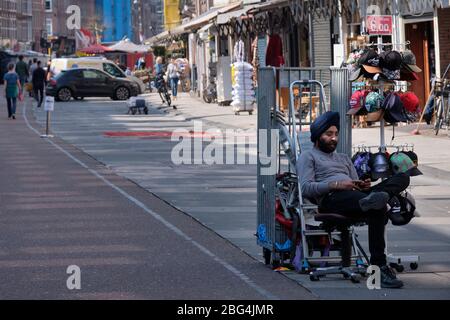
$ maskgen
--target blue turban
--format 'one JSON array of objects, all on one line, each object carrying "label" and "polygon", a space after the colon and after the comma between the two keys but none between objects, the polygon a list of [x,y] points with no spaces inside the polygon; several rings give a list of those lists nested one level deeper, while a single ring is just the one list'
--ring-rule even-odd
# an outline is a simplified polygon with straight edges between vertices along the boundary
[{"label": "blue turban", "polygon": [[320,137],[320,136],[332,126],[336,126],[339,131],[340,129],[340,117],[339,113],[330,111],[328,111],[318,117],[310,126],[311,140],[314,144]]}]

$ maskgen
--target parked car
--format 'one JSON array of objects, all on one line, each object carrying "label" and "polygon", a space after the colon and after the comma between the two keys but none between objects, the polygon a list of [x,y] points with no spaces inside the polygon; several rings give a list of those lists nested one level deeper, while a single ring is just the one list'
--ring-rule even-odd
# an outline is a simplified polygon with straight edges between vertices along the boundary
[{"label": "parked car", "polygon": [[121,78],[127,78],[133,81],[138,84],[139,88],[139,94],[145,93],[146,86],[142,80],[132,75],[126,75],[124,71],[117,66],[114,62],[107,59],[103,57],[83,57],[81,58],[56,58],[51,61],[51,67],[55,74],[59,74],[60,72],[74,68],[91,68],[100,70],[104,71],[114,77]]},{"label": "parked car", "polygon": [[46,94],[54,97],[58,101],[68,101],[72,98],[77,99],[81,99],[85,97],[109,97],[114,100],[127,100],[132,96],[137,96],[139,92],[139,86],[134,82],[126,78],[116,78],[105,72],[97,69],[87,68],[78,68],[64,71],[60,73],[50,80],[46,89]]}]

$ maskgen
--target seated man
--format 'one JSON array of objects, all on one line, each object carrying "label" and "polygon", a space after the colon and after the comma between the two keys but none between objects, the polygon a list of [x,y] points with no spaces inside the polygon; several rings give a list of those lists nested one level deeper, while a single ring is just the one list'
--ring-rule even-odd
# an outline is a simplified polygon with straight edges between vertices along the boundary
[{"label": "seated man", "polygon": [[302,152],[297,164],[297,171],[301,184],[303,197],[316,200],[319,207],[319,211],[325,213],[336,213],[351,217],[361,218],[369,223],[369,248],[371,256],[370,263],[379,266],[381,270],[381,288],[401,288],[403,284],[388,266],[386,261],[384,232],[387,221],[387,204],[390,198],[406,189],[409,184],[409,176],[405,174],[398,174],[371,188],[370,180],[360,181],[355,168],[350,158],[346,155],[335,152],[337,146],[339,134],[339,114],[335,112],[326,112],[315,120],[311,127],[311,140],[314,144],[314,148],[310,151]]}]

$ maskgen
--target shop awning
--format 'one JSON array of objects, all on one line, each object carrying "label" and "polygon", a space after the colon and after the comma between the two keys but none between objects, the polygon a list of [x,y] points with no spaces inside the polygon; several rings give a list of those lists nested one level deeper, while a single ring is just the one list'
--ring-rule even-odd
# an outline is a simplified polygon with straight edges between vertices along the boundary
[{"label": "shop awning", "polygon": [[224,13],[219,14],[217,17],[217,24],[226,24],[233,19],[237,19],[250,13],[253,11],[257,12],[258,11],[262,11],[267,10],[271,8],[278,7],[285,5],[288,5],[289,0],[271,0],[273,1],[256,4],[247,5],[242,8],[238,8],[237,10],[231,11]]},{"label": "shop awning", "polygon": [[247,15],[248,11],[249,11],[257,6],[254,5],[248,5],[250,6],[245,6],[244,8],[229,12],[220,14],[217,17],[217,24],[221,25],[222,24],[226,24],[235,18],[237,19],[243,16]]},{"label": "shop awning", "polygon": [[162,40],[168,36],[169,36],[169,32],[170,31],[166,30],[144,41],[145,44],[147,45],[151,45],[158,42]]},{"label": "shop awning", "polygon": [[183,25],[182,25],[186,31],[192,31],[197,29],[208,23],[215,18],[220,14],[228,12],[232,10],[241,6],[241,2],[237,2],[232,4],[218,8],[214,8],[207,12],[193,19],[187,23]]},{"label": "shop awning", "polygon": [[181,25],[169,30],[164,31],[159,34],[152,37],[144,41],[144,44],[149,45],[160,42],[163,40],[167,39],[170,37],[179,35],[184,33],[188,33],[189,32],[184,30],[184,26]]},{"label": "shop awning", "polygon": [[212,23],[210,23],[197,30],[197,33],[205,32],[209,30],[214,24]]},{"label": "shop awning", "polygon": [[[256,4],[248,11],[255,12],[262,11],[266,11],[273,8],[280,7],[284,6],[289,4],[289,0],[273,0],[269,2],[259,3],[261,4]],[[297,0],[300,1],[304,1],[302,0]]]}]

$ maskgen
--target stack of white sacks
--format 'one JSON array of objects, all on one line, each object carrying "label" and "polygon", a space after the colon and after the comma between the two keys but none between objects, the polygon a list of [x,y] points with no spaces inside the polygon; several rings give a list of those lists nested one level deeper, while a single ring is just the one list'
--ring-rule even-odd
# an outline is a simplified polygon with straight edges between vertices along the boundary
[{"label": "stack of white sacks", "polygon": [[246,62],[236,62],[233,64],[234,70],[234,76],[235,76],[232,94],[232,105],[235,112],[242,111],[249,111],[253,110],[256,101],[255,96],[255,91],[253,85],[253,69],[252,65]]}]

